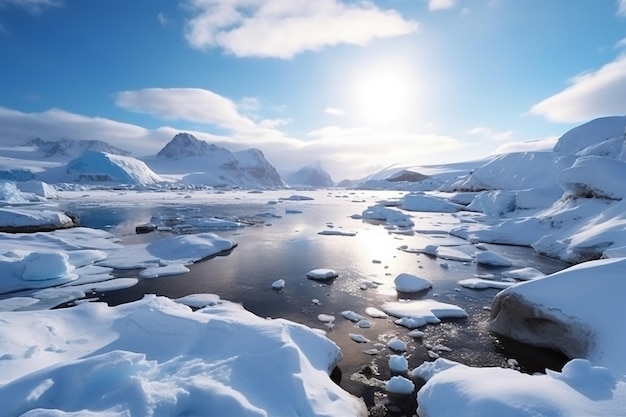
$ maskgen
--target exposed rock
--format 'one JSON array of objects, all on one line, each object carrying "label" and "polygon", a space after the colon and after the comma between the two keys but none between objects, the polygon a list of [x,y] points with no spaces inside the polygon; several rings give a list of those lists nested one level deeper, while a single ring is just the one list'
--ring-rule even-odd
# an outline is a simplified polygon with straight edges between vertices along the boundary
[{"label": "exposed rock", "polygon": [[496,334],[538,347],[546,348],[561,352],[571,358],[586,357],[590,351],[594,332],[591,327],[583,323],[573,321],[567,323],[555,315],[550,314],[549,309],[535,305],[518,294],[505,292],[497,295],[494,300],[488,325],[488,330]]}]

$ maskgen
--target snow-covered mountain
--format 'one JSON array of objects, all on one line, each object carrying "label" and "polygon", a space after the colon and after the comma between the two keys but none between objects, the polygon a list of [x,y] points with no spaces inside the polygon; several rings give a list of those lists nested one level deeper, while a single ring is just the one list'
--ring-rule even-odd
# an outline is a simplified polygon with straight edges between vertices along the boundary
[{"label": "snow-covered mountain", "polygon": [[83,140],[61,139],[57,141],[47,141],[37,137],[29,139],[20,146],[25,147],[32,147],[45,158],[57,160],[67,160],[75,158],[88,151],[97,151],[115,155],[130,156],[131,153],[122,149],[112,146],[105,142],[97,140]]},{"label": "snow-covered mountain", "polygon": [[257,149],[250,149],[234,153],[224,148],[202,141],[187,133],[179,133],[159,151],[155,157],[145,159],[146,163],[156,172],[190,185],[206,185],[218,187],[265,188],[283,188],[285,184],[276,170],[265,158],[262,152]]},{"label": "snow-covered mountain", "polygon": [[315,163],[315,164],[303,167],[297,171],[286,176],[286,182],[290,185],[294,186],[298,185],[320,187],[332,187],[334,183],[331,177],[324,169],[320,162]]}]

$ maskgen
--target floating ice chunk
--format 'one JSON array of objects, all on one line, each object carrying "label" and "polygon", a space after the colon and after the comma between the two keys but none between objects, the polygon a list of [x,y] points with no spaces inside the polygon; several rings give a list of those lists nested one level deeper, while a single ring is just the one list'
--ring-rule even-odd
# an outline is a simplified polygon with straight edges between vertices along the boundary
[{"label": "floating ice chunk", "polygon": [[385,319],[389,317],[386,313],[376,308],[372,307],[368,307],[367,309],[366,307],[365,313],[371,317],[376,318]]},{"label": "floating ice chunk", "polygon": [[369,206],[365,211],[362,212],[362,218],[368,220],[386,221],[388,224],[392,224],[404,228],[411,228],[414,224],[410,216],[396,209],[389,208],[382,205]]},{"label": "floating ice chunk", "polygon": [[312,304],[317,305],[321,305],[321,303],[319,299],[314,298],[314,299],[311,300]]},{"label": "floating ice chunk", "polygon": [[452,350],[452,349],[442,344],[437,344],[436,346],[432,347],[432,350],[436,352],[442,352],[440,351],[451,352]]},{"label": "floating ice chunk", "polygon": [[425,318],[421,317],[402,317],[394,321],[394,323],[401,326],[405,327],[409,329],[414,329],[425,325],[428,323]]},{"label": "floating ice chunk", "polygon": [[301,195],[291,195],[291,196],[284,198],[283,197],[279,198],[279,201],[307,201],[314,200],[314,198],[312,197]]},{"label": "floating ice chunk", "polygon": [[276,290],[283,289],[285,286],[285,280],[283,279],[279,279],[275,281],[271,285],[273,289],[278,289]]},{"label": "floating ice chunk", "polygon": [[416,338],[420,338],[424,337],[425,333],[421,331],[417,330],[412,330],[406,334],[410,337]]},{"label": "floating ice chunk", "polygon": [[408,372],[408,361],[405,356],[399,355],[391,355],[389,359],[389,366],[392,372],[399,373]]},{"label": "floating ice chunk", "polygon": [[400,339],[394,338],[387,343],[387,345],[391,350],[399,352],[403,352],[407,350],[406,343]]},{"label": "floating ice chunk", "polygon": [[412,301],[388,302],[382,306],[382,310],[388,314],[400,318],[404,317],[423,318],[427,321],[425,322],[434,324],[439,323],[441,318],[466,318],[467,314],[465,310],[455,305],[440,302],[433,300],[414,300]]},{"label": "floating ice chunk", "polygon": [[143,270],[139,272],[139,276],[143,278],[156,278],[176,275],[180,275],[189,272],[189,269],[182,264],[170,264],[168,265],[148,268]]},{"label": "floating ice chunk", "polygon": [[351,231],[347,231],[335,229],[326,229],[317,233],[321,235],[344,236],[353,237],[357,235],[357,232]]},{"label": "floating ice chunk", "polygon": [[310,279],[317,280],[327,280],[337,278],[338,276],[337,272],[331,269],[315,269],[306,273],[306,277]]},{"label": "floating ice chunk", "polygon": [[358,334],[350,333],[349,336],[352,340],[358,343],[366,343],[370,341],[369,339],[368,339],[364,336],[360,334]]},{"label": "floating ice chunk", "polygon": [[373,355],[371,356],[378,355],[380,352],[380,350],[375,348],[373,348],[369,349],[363,350],[363,354],[364,353],[368,355]]},{"label": "floating ice chunk", "polygon": [[457,248],[438,246],[435,255],[439,258],[453,261],[464,262],[469,262],[473,261],[473,257],[470,255],[462,251],[460,247],[455,247]]},{"label": "floating ice chunk", "polygon": [[498,254],[490,251],[480,251],[475,254],[476,262],[479,264],[498,267],[508,267],[512,265],[512,262]]},{"label": "floating ice chunk", "polygon": [[429,358],[433,359],[437,359],[441,356],[438,353],[431,350],[428,350],[427,355],[428,353]]},{"label": "floating ice chunk", "polygon": [[504,277],[527,281],[527,280],[531,280],[539,278],[546,276],[547,275],[538,270],[534,268],[530,267],[526,267],[524,268],[506,271],[503,271],[502,274]]},{"label": "floating ice chunk", "polygon": [[341,315],[348,320],[355,322],[357,322],[364,319],[365,317],[351,310],[341,311]]},{"label": "floating ice chunk", "polygon": [[412,381],[402,376],[392,376],[386,384],[385,388],[387,392],[397,394],[412,394],[415,387]]},{"label": "floating ice chunk", "polygon": [[299,214],[303,213],[303,211],[298,209],[285,209],[285,213],[288,214]]},{"label": "floating ice chunk", "polygon": [[332,322],[337,318],[333,315],[323,314],[319,314],[317,317],[319,321],[326,323],[328,323]]},{"label": "floating ice chunk", "polygon": [[407,273],[401,273],[396,277],[394,281],[397,292],[412,293],[423,291],[428,289],[432,287],[432,283],[428,280],[424,278],[411,274]]},{"label": "floating ice chunk", "polygon": [[364,320],[359,320],[356,324],[357,327],[362,328],[370,328],[374,325],[373,324],[370,320],[362,319]]},{"label": "floating ice chunk", "polygon": [[458,284],[464,287],[474,289],[488,289],[486,288],[504,289],[517,284],[514,282],[498,281],[485,279],[475,278],[470,278],[468,279],[458,281]]}]

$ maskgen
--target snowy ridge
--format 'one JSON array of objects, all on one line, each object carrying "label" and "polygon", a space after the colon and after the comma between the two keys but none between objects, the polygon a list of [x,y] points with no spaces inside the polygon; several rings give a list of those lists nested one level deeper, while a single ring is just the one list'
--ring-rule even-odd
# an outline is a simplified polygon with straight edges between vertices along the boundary
[{"label": "snowy ridge", "polygon": [[170,176],[187,185],[208,185],[216,187],[265,188],[281,188],[286,187],[277,171],[265,158],[262,152],[256,149],[250,149],[234,153],[224,148],[202,141],[187,133],[179,133],[159,151],[155,158],[146,159],[146,163],[153,169],[161,174]]}]

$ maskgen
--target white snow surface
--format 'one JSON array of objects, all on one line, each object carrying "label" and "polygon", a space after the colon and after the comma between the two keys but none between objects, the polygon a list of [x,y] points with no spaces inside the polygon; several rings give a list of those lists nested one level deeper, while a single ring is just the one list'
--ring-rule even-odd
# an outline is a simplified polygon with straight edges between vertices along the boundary
[{"label": "white snow surface", "polygon": [[224,301],[194,312],[188,307],[167,298],[148,295],[139,301],[112,307],[99,303],[84,303],[75,307],[51,311],[1,312],[0,342],[4,356],[0,362],[0,392],[3,414],[8,416],[33,415],[145,416],[169,416],[176,415],[201,416],[366,416],[364,402],[343,391],[328,375],[342,356],[336,344],[308,327],[282,319],[268,320],[255,316],[237,304]]},{"label": "white snow surface", "polygon": [[394,278],[394,282],[397,292],[412,293],[423,291],[428,289],[432,287],[432,282],[425,278],[415,275],[407,273],[401,273]]},{"label": "white snow surface", "polygon": [[431,323],[433,324],[440,323],[442,318],[465,318],[468,316],[465,310],[458,306],[429,299],[421,300],[387,302],[381,307],[384,312],[388,314],[399,318],[406,317],[422,320],[424,324]]},{"label": "white snow surface", "polygon": [[609,116],[595,119],[574,128],[567,132],[559,138],[553,151],[564,154],[576,154],[588,148],[616,137],[623,138],[625,132],[626,122],[626,116]]},{"label": "white snow surface", "polygon": [[496,253],[491,251],[480,251],[475,253],[475,261],[479,264],[497,267],[508,267],[513,265],[511,261]]},{"label": "white snow surface", "polygon": [[521,373],[515,370],[502,368],[473,368],[444,359],[438,359],[433,362],[425,362],[410,374],[416,377],[420,377],[428,381],[418,394],[418,412],[421,417],[502,417],[559,417],[563,416],[582,417],[590,416],[599,417],[611,417],[623,415],[623,405],[626,400],[626,382],[617,379],[605,368],[593,366],[587,361],[582,359],[575,359],[567,363],[561,372],[549,371],[545,374],[530,375]]},{"label": "white snow surface", "polygon": [[116,155],[104,152],[92,151],[88,151],[67,164],[67,170],[68,174],[73,175],[75,180],[86,182],[113,182],[126,184],[143,185],[148,185],[163,182],[163,179],[151,170],[144,162],[129,156]]}]

